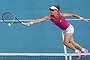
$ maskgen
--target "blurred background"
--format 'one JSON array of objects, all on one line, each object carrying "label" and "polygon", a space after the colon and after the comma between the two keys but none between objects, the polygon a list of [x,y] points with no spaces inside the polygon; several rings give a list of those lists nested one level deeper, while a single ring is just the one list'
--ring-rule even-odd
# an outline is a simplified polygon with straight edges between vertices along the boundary
[{"label": "blurred background", "polygon": [[[19,52],[22,53],[44,53],[42,52],[47,53],[45,52],[50,53],[64,53],[63,44],[62,36],[61,33],[60,29],[56,26],[50,21],[45,21],[47,22],[43,22],[39,24],[34,25],[27,27],[20,24],[15,24],[10,27],[6,26],[8,25],[2,22],[1,21],[0,24],[0,51],[1,53],[5,52],[12,53],[10,52],[15,53]],[[58,3],[61,7],[61,8],[60,12],[65,13],[72,13],[77,14],[83,17],[88,19],[90,18],[89,13],[90,15],[90,8],[89,6],[90,0],[69,0],[71,1],[65,0],[0,0],[0,15],[1,17],[3,13],[9,11],[7,12],[11,12],[14,13],[17,17],[18,18],[21,20],[32,20],[44,17],[45,16],[50,14],[49,7],[53,5],[58,5]],[[66,18],[75,28],[75,32],[73,36],[74,36],[74,40],[82,46],[90,50],[90,36],[89,38],[90,34],[89,34],[90,32],[90,22],[86,23],[85,23],[81,21],[76,19],[77,20],[73,20],[71,17],[72,20],[68,20],[68,18]],[[72,50],[67,48],[68,52],[68,53],[73,52]],[[1,18],[0,19],[2,21]]]}]

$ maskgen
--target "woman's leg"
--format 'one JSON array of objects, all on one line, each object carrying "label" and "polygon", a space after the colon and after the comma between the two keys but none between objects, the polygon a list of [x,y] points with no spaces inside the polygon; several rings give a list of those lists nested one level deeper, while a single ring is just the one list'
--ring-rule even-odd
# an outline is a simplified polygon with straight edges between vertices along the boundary
[{"label": "woman's leg", "polygon": [[[81,53],[88,53],[88,50],[82,47],[78,44],[75,42],[74,41],[73,37],[70,38],[70,44],[71,42],[74,46],[75,47],[80,50],[83,52]],[[86,56],[87,55],[82,55],[82,58],[85,58]]]},{"label": "woman's leg", "polygon": [[66,33],[64,36],[64,45],[70,48],[75,51],[76,49],[76,47],[71,43],[70,42],[71,36],[72,38],[72,33]]},{"label": "woman's leg", "polygon": [[73,37],[70,38],[70,44],[71,42],[74,46],[76,48],[80,50],[82,50],[82,47],[78,44],[75,42],[74,41]]},{"label": "woman's leg", "polygon": [[[75,51],[76,54],[80,54],[80,51],[75,48],[77,47],[81,47],[77,44],[74,44],[74,41],[70,39],[72,39],[72,33],[66,33],[64,36],[64,44],[68,47]],[[81,59],[79,58],[82,56],[78,55],[76,57],[77,59]]]}]

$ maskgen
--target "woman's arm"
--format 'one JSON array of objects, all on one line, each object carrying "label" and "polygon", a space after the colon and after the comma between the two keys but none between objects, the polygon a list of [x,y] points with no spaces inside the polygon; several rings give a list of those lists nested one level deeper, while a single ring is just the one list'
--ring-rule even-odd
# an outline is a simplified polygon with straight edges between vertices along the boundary
[{"label": "woman's arm", "polygon": [[43,18],[37,19],[26,23],[26,26],[28,26],[32,24],[38,24],[39,23],[50,19],[50,16],[46,16]]},{"label": "woman's arm", "polygon": [[80,19],[84,22],[88,22],[88,20],[83,18],[83,17],[78,16],[80,15],[73,14],[61,13],[61,16],[64,17],[74,17]]}]

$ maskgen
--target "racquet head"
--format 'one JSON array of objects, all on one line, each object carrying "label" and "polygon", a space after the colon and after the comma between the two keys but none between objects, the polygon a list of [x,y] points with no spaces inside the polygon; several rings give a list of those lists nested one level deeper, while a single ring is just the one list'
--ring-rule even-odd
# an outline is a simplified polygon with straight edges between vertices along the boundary
[{"label": "racquet head", "polygon": [[4,22],[8,24],[9,23],[14,24],[16,22],[16,18],[14,14],[10,12],[5,12],[2,16],[3,23]]}]

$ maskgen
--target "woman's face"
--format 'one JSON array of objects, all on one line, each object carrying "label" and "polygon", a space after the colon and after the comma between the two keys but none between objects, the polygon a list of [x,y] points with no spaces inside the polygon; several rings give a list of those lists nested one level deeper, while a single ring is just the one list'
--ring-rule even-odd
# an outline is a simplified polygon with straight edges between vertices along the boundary
[{"label": "woman's face", "polygon": [[59,11],[56,10],[50,10],[51,14],[52,15],[58,14],[56,13]]}]

